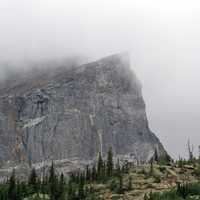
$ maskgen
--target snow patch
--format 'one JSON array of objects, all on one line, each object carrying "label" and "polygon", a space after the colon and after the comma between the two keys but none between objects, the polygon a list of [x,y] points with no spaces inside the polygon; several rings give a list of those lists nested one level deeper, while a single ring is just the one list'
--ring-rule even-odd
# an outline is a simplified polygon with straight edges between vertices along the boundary
[{"label": "snow patch", "polygon": [[41,117],[40,117],[33,119],[29,119],[27,123],[22,127],[24,128],[30,128],[39,124],[47,117],[45,116]]}]

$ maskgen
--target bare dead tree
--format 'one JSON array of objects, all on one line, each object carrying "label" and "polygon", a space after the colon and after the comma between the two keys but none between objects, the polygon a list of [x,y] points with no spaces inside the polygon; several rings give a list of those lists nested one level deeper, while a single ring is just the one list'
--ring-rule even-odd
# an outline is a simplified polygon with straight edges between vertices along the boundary
[{"label": "bare dead tree", "polygon": [[190,144],[190,140],[188,139],[187,145],[189,157],[190,162],[192,159],[193,161],[194,156],[193,155],[194,150],[194,146]]},{"label": "bare dead tree", "polygon": [[198,147],[198,152],[199,150],[198,154],[198,158],[200,162],[200,145]]}]

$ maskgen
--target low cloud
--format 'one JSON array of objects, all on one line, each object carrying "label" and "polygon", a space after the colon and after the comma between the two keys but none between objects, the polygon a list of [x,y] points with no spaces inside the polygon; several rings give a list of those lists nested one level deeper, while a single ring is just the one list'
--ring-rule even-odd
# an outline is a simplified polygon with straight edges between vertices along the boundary
[{"label": "low cloud", "polygon": [[191,141],[197,148],[200,137],[198,133],[200,129],[199,120],[200,95],[198,91],[198,87],[200,83],[198,74],[200,73],[199,65],[200,61],[199,53],[200,49],[200,13],[199,15],[200,4],[197,0],[189,3],[188,1],[170,0],[165,2],[157,0],[149,1],[145,0],[127,1],[122,0],[116,1],[112,0],[108,1],[104,0],[76,0],[72,1],[56,0],[29,0],[31,1],[20,0],[16,1],[9,0],[0,2],[0,80],[13,76],[13,72],[20,74],[23,71],[32,68],[37,62],[41,67],[45,63],[49,65],[57,65],[66,58],[77,56],[83,58],[84,62],[89,61],[115,53],[125,51],[129,51],[131,55],[132,67],[143,84],[143,91],[147,107],[147,111],[151,127],[161,140],[172,155],[177,157],[179,154],[186,156],[185,152],[187,139],[190,138]]}]

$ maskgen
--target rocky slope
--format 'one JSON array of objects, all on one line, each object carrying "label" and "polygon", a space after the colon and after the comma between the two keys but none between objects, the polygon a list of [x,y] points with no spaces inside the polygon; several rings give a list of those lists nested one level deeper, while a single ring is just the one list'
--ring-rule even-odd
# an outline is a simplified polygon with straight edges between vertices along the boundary
[{"label": "rocky slope", "polygon": [[145,111],[145,105],[141,91],[141,86],[135,75],[131,70],[128,55],[122,54],[110,56],[94,62],[77,67],[69,68],[63,68],[46,73],[38,73],[36,77],[29,75],[28,79],[10,81],[9,84],[2,84],[0,88],[0,161],[5,164],[5,161],[26,162],[30,164],[54,159],[58,160],[67,159],[90,160],[94,158],[100,150],[104,156],[111,146],[114,154],[120,156],[124,156],[135,161],[142,162],[149,160],[152,156],[156,148],[160,155],[167,154],[156,136],[149,130],[148,123]]}]

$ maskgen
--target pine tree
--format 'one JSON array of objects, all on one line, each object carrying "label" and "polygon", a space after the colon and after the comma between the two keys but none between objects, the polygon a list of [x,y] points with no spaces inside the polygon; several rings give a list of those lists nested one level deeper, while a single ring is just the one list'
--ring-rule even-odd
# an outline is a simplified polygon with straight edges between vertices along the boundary
[{"label": "pine tree", "polygon": [[99,154],[97,166],[97,173],[98,179],[100,179],[101,181],[102,177],[103,163],[103,161],[101,153],[99,151]]},{"label": "pine tree", "polygon": [[65,190],[64,185],[65,187],[64,175],[65,174],[61,173],[59,183],[59,200],[65,200]]},{"label": "pine tree", "polygon": [[67,200],[77,200],[77,196],[76,193],[77,195],[76,190],[77,188],[76,187],[71,180],[68,182],[67,193]]},{"label": "pine tree", "polygon": [[15,171],[13,170],[12,174],[9,180],[8,195],[8,200],[17,200],[17,188],[15,176]]},{"label": "pine tree", "polygon": [[35,168],[34,167],[31,171],[28,182],[29,185],[35,185],[37,182],[37,176]]},{"label": "pine tree", "polygon": [[123,171],[124,173],[128,173],[129,171],[129,165],[128,161],[125,161],[123,165]]},{"label": "pine tree", "polygon": [[56,176],[54,167],[54,163],[52,162],[49,173],[49,181],[50,183],[54,181]]},{"label": "pine tree", "polygon": [[85,189],[85,195],[86,197],[90,194],[88,186],[86,184]]},{"label": "pine tree", "polygon": [[123,178],[121,174],[119,177],[119,183],[118,192],[119,194],[123,194],[124,193],[123,186]]},{"label": "pine tree", "polygon": [[85,195],[84,188],[84,183],[82,180],[79,184],[78,191],[78,199],[82,199],[80,200],[84,199]]},{"label": "pine tree", "polygon": [[152,191],[149,193],[149,198],[147,199],[152,200],[154,199]]},{"label": "pine tree", "polygon": [[145,200],[149,200],[148,196],[145,192],[144,199]]},{"label": "pine tree", "polygon": [[153,161],[151,161],[150,164],[150,170],[149,175],[152,176],[154,172]]},{"label": "pine tree", "polygon": [[120,165],[119,158],[117,159],[116,170],[116,176],[119,176],[121,173],[121,169]]},{"label": "pine tree", "polygon": [[110,147],[108,152],[107,159],[107,167],[106,165],[107,169],[107,176],[109,176],[109,177],[113,175],[113,157],[112,148]]},{"label": "pine tree", "polygon": [[28,184],[32,187],[33,191],[34,192],[38,192],[38,187],[37,174],[35,169],[33,168],[31,171],[28,182]]},{"label": "pine tree", "polygon": [[72,199],[73,193],[72,182],[73,181],[69,180],[67,189],[67,193],[68,199]]},{"label": "pine tree", "polygon": [[17,184],[17,193],[19,197],[20,200],[21,198],[26,196],[26,194],[30,191],[27,191],[27,186],[26,182],[20,182],[20,184]]},{"label": "pine tree", "polygon": [[132,176],[129,177],[128,186],[128,190],[132,190]]},{"label": "pine tree", "polygon": [[90,181],[91,179],[91,172],[89,166],[87,164],[86,169],[86,176],[85,174],[86,178],[86,181]]},{"label": "pine tree", "polygon": [[80,179],[79,183],[83,183],[84,184],[86,180],[86,177],[84,172],[83,172],[81,173],[80,174]]},{"label": "pine tree", "polygon": [[157,149],[155,149],[154,156],[154,161],[157,162],[159,161],[159,157],[158,154]]},{"label": "pine tree", "polygon": [[92,168],[92,175],[91,176],[93,181],[95,181],[97,178],[97,174],[96,167],[95,164]]},{"label": "pine tree", "polygon": [[104,181],[106,177],[106,164],[103,160],[102,173],[102,177]]},{"label": "pine tree", "polygon": [[23,194],[21,192],[21,185],[19,181],[17,181],[16,184],[16,199],[20,200],[23,196]]},{"label": "pine tree", "polygon": [[50,169],[49,181],[50,199],[53,200],[57,200],[58,194],[58,182],[57,175],[56,177],[53,161]]}]

